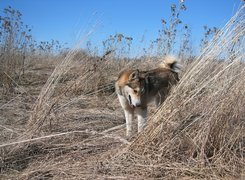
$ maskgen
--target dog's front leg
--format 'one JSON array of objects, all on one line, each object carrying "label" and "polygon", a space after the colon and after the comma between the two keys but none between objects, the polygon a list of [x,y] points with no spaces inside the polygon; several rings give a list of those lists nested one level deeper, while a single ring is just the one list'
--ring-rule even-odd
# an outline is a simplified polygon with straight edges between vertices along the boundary
[{"label": "dog's front leg", "polygon": [[124,110],[125,114],[126,122],[126,135],[127,137],[131,137],[133,132],[133,124],[134,112],[133,110],[129,111],[130,110]]},{"label": "dog's front leg", "polygon": [[136,113],[137,113],[138,125],[138,132],[141,132],[143,129],[146,123],[147,118],[146,120],[147,114],[147,108],[137,108]]}]

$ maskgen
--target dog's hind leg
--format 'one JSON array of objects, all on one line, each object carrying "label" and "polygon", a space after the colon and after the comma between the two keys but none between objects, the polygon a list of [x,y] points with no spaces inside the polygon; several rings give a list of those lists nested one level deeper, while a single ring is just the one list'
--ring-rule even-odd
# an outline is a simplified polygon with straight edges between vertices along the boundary
[{"label": "dog's hind leg", "polygon": [[147,108],[137,108],[136,113],[137,113],[138,125],[138,132],[141,132],[143,129],[146,123],[147,112]]},{"label": "dog's hind leg", "polygon": [[156,107],[158,107],[165,101],[166,97],[165,93],[163,92],[158,92],[158,93],[155,98],[155,103]]}]

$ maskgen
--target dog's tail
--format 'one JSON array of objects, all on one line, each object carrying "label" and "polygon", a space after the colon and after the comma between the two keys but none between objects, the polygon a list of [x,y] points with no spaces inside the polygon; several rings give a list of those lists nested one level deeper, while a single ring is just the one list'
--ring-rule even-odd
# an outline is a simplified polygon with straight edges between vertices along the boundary
[{"label": "dog's tail", "polygon": [[160,68],[165,68],[170,69],[176,71],[177,71],[181,68],[176,64],[178,64],[177,60],[178,59],[174,56],[167,55],[169,56],[165,56],[162,63],[160,64]]}]

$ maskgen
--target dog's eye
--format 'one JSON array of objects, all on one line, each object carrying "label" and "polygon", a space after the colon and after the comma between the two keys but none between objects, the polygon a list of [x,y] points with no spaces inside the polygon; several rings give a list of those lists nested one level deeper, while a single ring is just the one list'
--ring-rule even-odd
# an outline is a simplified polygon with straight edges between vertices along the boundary
[{"label": "dog's eye", "polygon": [[134,89],[134,93],[137,93],[139,91],[135,90]]}]

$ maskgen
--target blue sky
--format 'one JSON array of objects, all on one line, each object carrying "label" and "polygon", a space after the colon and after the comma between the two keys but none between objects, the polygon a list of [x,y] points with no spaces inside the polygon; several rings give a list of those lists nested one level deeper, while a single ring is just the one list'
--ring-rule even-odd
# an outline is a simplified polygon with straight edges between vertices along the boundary
[{"label": "blue sky", "polygon": [[[68,43],[68,46],[73,47],[78,40],[78,31],[85,35],[88,30],[93,30],[93,33],[85,40],[90,40],[94,46],[102,46],[101,42],[111,35],[118,33],[133,37],[135,47],[141,47],[147,45],[150,40],[154,40],[157,36],[158,31],[161,27],[161,19],[168,19],[170,15],[170,5],[174,3],[178,3],[178,0],[120,0],[122,1],[116,0],[1,0],[0,6],[0,10],[9,5],[15,9],[19,10],[23,15],[23,19],[24,23],[30,25],[33,29],[33,35],[36,40],[41,41],[45,40],[46,41],[53,39]],[[185,24],[187,24],[191,27],[193,44],[197,45],[203,33],[203,25],[221,27],[230,19],[237,9],[238,6],[241,5],[241,0],[186,0],[185,3],[187,10],[181,14],[181,18]],[[139,42],[144,34],[145,40],[142,46]]]}]

